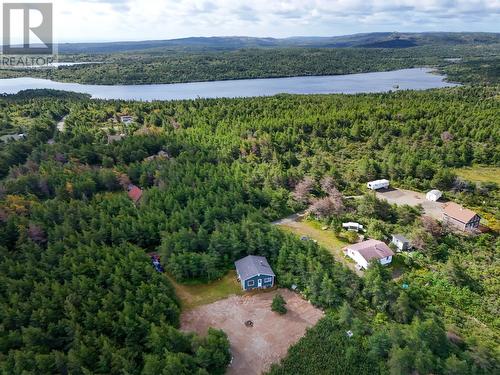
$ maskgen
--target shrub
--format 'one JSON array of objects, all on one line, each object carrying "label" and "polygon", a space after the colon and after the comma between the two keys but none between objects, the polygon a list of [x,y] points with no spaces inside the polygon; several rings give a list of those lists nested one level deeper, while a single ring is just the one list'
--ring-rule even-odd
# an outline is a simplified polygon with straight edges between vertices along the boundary
[{"label": "shrub", "polygon": [[276,294],[273,299],[271,307],[272,311],[276,312],[282,315],[286,313],[287,311],[286,306],[285,308],[286,302],[283,297],[279,294]]},{"label": "shrub", "polygon": [[353,231],[343,231],[340,235],[340,237],[344,239],[351,244],[358,242],[359,238],[358,233]]}]

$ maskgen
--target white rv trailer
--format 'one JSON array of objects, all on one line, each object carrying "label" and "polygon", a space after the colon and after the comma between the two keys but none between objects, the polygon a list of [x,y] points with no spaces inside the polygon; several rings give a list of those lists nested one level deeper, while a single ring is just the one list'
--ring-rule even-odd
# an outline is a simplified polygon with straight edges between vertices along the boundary
[{"label": "white rv trailer", "polygon": [[385,179],[379,179],[381,180],[377,180],[371,181],[367,183],[367,187],[372,190],[375,190],[389,187],[389,180]]},{"label": "white rv trailer", "polygon": [[343,223],[342,226],[343,228],[349,231],[364,231],[364,229],[363,225],[360,224],[355,222],[345,222],[347,223]]}]

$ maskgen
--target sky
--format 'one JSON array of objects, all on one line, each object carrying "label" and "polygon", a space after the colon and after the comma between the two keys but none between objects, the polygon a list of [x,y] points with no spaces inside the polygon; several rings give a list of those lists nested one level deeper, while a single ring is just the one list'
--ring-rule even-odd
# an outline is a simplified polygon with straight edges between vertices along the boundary
[{"label": "sky", "polygon": [[54,33],[56,42],[81,42],[170,39],[193,36],[247,36],[270,37],[309,36],[330,36],[379,31],[419,32],[424,31],[473,31],[500,32],[500,0],[288,0],[254,0],[250,1],[228,0],[54,0]]}]

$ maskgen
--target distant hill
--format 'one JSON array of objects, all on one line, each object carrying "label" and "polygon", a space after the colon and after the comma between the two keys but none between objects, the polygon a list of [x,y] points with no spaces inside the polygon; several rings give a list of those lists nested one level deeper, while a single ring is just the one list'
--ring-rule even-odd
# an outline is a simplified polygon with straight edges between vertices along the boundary
[{"label": "distant hill", "polygon": [[418,46],[418,45],[414,40],[410,39],[391,39],[389,40],[388,40],[376,42],[360,45],[359,47],[368,48],[405,48]]},{"label": "distant hill", "polygon": [[228,37],[194,37],[166,40],[93,43],[73,43],[59,44],[59,53],[105,53],[141,51],[145,52],[166,51],[170,50],[179,52],[210,51],[221,51],[236,50],[244,48],[308,47],[313,48],[405,48],[418,46],[433,45],[495,44],[500,42],[500,33],[453,33],[445,32],[413,33],[382,32],[330,37],[293,37],[280,39],[276,38],[263,38],[232,36]]},{"label": "distant hill", "polygon": [[196,50],[212,50],[216,51],[227,50],[232,50],[253,47],[277,47],[279,39],[267,38],[233,37],[190,37],[178,39],[150,41],[132,41],[116,42],[94,43],[73,43],[59,44],[58,47],[60,53],[103,53],[150,50],[161,48],[166,49],[191,51]]}]

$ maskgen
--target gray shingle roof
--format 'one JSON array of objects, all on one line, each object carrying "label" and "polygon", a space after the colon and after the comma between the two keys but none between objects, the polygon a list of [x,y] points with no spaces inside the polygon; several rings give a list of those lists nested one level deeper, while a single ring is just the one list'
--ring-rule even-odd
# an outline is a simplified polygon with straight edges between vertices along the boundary
[{"label": "gray shingle roof", "polygon": [[245,280],[251,277],[258,275],[264,275],[275,276],[275,275],[265,257],[250,255],[241,259],[240,259],[235,262],[236,269],[241,279]]}]

